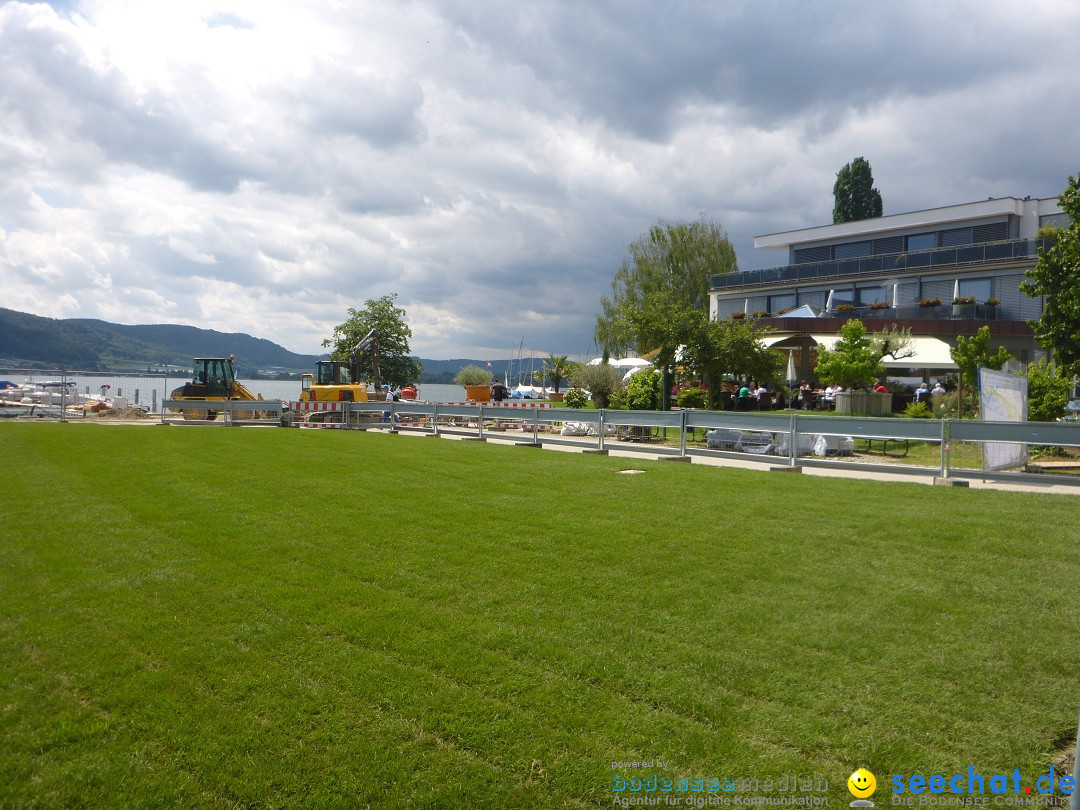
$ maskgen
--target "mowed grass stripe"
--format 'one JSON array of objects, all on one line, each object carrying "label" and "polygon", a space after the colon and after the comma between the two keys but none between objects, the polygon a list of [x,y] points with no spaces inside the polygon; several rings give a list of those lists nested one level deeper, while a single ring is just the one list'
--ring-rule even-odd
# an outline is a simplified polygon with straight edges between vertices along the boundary
[{"label": "mowed grass stripe", "polygon": [[[11,425],[0,436],[21,464],[2,473],[7,522],[2,642],[16,665],[1,726],[16,755],[0,798],[102,795],[118,779],[138,802],[275,803],[285,800],[432,804],[477,799],[494,806],[610,803],[610,761],[671,758],[673,776],[824,774],[839,785],[855,761],[892,772],[1006,762],[1035,772],[1049,743],[1070,725],[1077,653],[1069,641],[1078,613],[1063,594],[1079,563],[1067,529],[1078,517],[1072,499],[788,477],[645,462],[646,476],[615,476],[628,461],[356,433]],[[1025,538],[1015,527],[1037,524],[1064,528]]]}]

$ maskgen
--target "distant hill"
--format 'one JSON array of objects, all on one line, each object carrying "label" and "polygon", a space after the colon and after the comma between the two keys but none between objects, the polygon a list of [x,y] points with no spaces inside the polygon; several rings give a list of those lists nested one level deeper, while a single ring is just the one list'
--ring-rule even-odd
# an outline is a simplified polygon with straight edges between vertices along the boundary
[{"label": "distant hill", "polygon": [[318,356],[294,353],[270,341],[241,333],[226,333],[181,325],[121,325],[93,319],[52,319],[0,308],[0,365],[49,366],[79,370],[176,365],[189,367],[193,357],[236,355],[239,373],[249,376],[259,370],[307,371],[313,368]]},{"label": "distant hill", "polygon": [[[94,319],[51,319],[0,307],[0,366],[55,368],[85,371],[173,366],[190,367],[192,358],[235,355],[239,376],[251,378],[268,371],[295,374],[313,370],[316,361],[328,355],[305,355],[292,352],[268,340],[241,333],[226,333],[183,325],[122,325]],[[465,359],[433,360],[419,358],[424,370],[420,382],[449,382],[460,369],[469,364],[486,366],[487,361]],[[509,360],[491,360],[491,371],[500,375],[506,370]]]}]

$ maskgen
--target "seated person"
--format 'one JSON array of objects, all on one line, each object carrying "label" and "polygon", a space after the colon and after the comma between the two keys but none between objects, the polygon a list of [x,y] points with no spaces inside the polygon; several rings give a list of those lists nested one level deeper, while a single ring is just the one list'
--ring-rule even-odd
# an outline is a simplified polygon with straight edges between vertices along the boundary
[{"label": "seated person", "polygon": [[929,392],[933,395],[940,394],[945,394],[946,391],[939,380],[935,385],[935,387]]},{"label": "seated person", "polygon": [[924,401],[929,398],[929,389],[927,384],[925,381],[920,383],[914,394],[914,402]]},{"label": "seated person", "polygon": [[823,394],[823,406],[832,410],[835,406],[835,399],[836,395],[844,390],[842,386],[838,383],[835,383],[826,387]]},{"label": "seated person", "polygon": [[879,393],[889,393],[888,388],[882,382],[878,382],[874,387],[874,392]]},{"label": "seated person", "polygon": [[797,397],[799,406],[804,410],[810,409],[814,401],[814,394],[812,389],[807,380],[802,380],[800,386]]}]

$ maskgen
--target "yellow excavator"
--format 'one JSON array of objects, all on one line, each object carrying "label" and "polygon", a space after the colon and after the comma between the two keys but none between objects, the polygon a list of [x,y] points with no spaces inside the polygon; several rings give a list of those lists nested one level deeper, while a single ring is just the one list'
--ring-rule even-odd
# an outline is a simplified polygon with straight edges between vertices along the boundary
[{"label": "yellow excavator", "polygon": [[306,373],[302,375],[300,401],[305,402],[311,401],[320,402],[367,402],[369,398],[366,380],[362,380],[360,361],[365,354],[370,354],[372,365],[372,375],[376,396],[381,396],[378,338],[373,328],[352,350],[348,362],[334,361],[317,361],[315,374]]},{"label": "yellow excavator", "polygon": [[[193,380],[174,390],[171,395],[171,399],[207,402],[207,409],[186,408],[183,412],[185,420],[215,420],[220,412],[212,409],[211,403],[226,401],[259,401],[263,399],[262,395],[255,395],[236,379],[234,368],[234,354],[226,358],[195,358]],[[239,420],[248,420],[264,415],[260,412],[245,410],[235,410],[232,418]]]}]

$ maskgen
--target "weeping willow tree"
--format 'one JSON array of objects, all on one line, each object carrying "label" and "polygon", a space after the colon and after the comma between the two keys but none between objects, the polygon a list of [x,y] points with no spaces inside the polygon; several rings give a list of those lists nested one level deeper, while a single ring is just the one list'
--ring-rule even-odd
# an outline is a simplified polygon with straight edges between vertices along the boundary
[{"label": "weeping willow tree", "polygon": [[597,317],[595,339],[606,355],[633,351],[641,354],[656,352],[657,364],[663,368],[673,363],[677,347],[686,344],[708,318],[710,281],[712,275],[734,272],[737,268],[735,251],[721,226],[702,218],[695,222],[673,223],[660,222],[629,246],[627,257],[617,271],[611,286],[611,295],[601,298],[602,313]]}]

